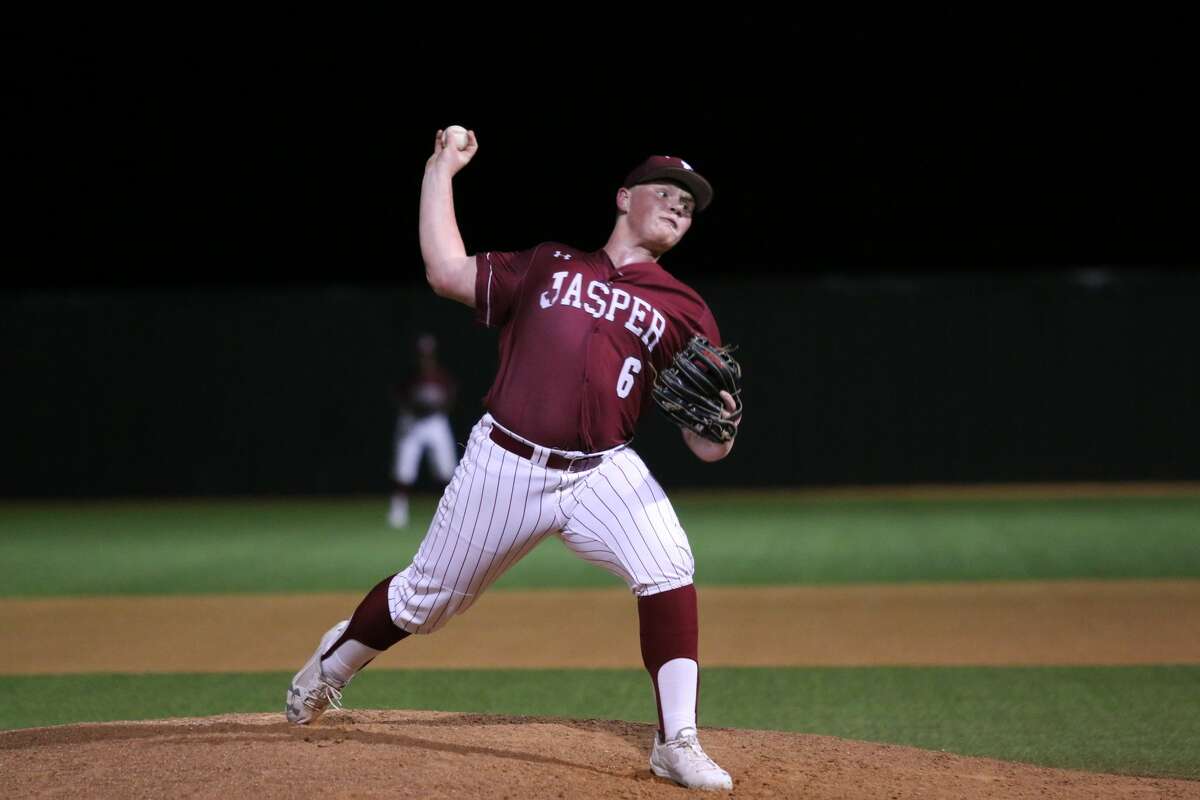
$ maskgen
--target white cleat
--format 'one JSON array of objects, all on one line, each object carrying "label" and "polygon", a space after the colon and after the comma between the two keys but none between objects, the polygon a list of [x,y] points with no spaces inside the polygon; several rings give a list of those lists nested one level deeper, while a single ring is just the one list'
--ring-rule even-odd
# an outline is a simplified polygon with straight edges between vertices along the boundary
[{"label": "white cleat", "polygon": [[721,768],[704,752],[699,743],[696,728],[683,728],[674,739],[660,743],[656,733],[650,759],[651,770],[657,776],[667,778],[687,788],[710,790],[730,790],[734,787],[731,776]]},{"label": "white cleat", "polygon": [[313,656],[293,678],[287,694],[285,710],[288,721],[296,724],[305,725],[315,722],[331,705],[335,708],[341,708],[341,690],[344,686],[325,675],[321,667],[321,656],[341,636],[348,626],[350,620],[343,620],[324,634]]}]

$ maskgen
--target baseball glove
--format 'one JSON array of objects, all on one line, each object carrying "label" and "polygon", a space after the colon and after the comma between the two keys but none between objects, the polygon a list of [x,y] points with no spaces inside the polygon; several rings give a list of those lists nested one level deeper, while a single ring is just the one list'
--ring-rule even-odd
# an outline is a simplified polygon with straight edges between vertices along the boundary
[{"label": "baseball glove", "polygon": [[[657,374],[652,389],[652,396],[659,407],[675,424],[714,442],[723,443],[733,439],[736,433],[736,422],[741,419],[742,410],[740,365],[730,354],[736,348],[732,346],[714,347],[704,336],[696,335],[677,353],[669,366]],[[726,408],[719,394],[722,389],[734,397],[736,408],[729,416],[723,417],[722,413]]]}]

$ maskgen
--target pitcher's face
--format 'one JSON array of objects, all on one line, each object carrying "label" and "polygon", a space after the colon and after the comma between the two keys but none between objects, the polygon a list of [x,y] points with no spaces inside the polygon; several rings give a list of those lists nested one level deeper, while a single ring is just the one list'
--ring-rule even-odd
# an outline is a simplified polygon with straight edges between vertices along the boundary
[{"label": "pitcher's face", "polygon": [[674,183],[664,181],[641,184],[629,188],[627,212],[629,225],[639,236],[641,240],[662,251],[668,250],[680,241],[691,225],[695,206],[695,199],[688,190]]}]

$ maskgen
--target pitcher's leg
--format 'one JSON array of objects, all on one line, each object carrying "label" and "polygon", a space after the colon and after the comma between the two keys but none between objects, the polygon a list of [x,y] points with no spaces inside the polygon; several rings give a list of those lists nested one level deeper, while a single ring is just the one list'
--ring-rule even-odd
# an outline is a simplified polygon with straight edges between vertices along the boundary
[{"label": "pitcher's leg", "polygon": [[286,707],[288,720],[304,725],[315,721],[331,705],[336,707],[346,684],[378,654],[411,633],[431,633],[446,624],[453,615],[464,612],[491,583],[556,527],[554,512],[554,485],[546,477],[547,470],[496,446],[487,436],[489,429],[484,420],[474,429],[466,452],[443,496],[428,532],[409,568],[377,584],[362,600],[351,619],[337,624],[326,632],[309,662],[296,674],[289,689]]},{"label": "pitcher's leg", "polygon": [[643,662],[651,678],[658,707],[660,733],[663,739],[674,739],[682,729],[697,727],[698,686],[698,620],[696,592],[693,585],[683,587],[638,598],[640,639]]},{"label": "pitcher's leg", "polygon": [[683,728],[695,728],[698,678],[698,627],[695,590],[692,584],[694,561],[689,544],[667,497],[636,453],[629,449],[619,452],[585,478],[571,496],[575,502],[561,536],[571,551],[621,577],[638,597],[641,645],[644,663],[653,684],[662,735],[671,740]]},{"label": "pitcher's leg", "polygon": [[554,483],[548,477],[549,471],[499,447],[486,437],[486,430],[474,450],[470,446],[447,489],[427,535],[411,565],[397,576],[390,586],[389,599],[395,624],[412,633],[431,633],[446,624],[454,615],[465,612],[482,592],[554,529]]},{"label": "pitcher's leg", "polygon": [[622,578],[635,595],[642,596],[691,585],[695,566],[690,544],[665,493],[633,449],[626,449],[617,453],[591,473],[585,473],[564,505],[566,520],[562,533],[563,542],[578,555]]},{"label": "pitcher's leg", "polygon": [[378,583],[360,602],[343,633],[321,656],[322,668],[327,675],[344,685],[359,671],[369,664],[375,657],[410,634],[397,626],[392,618],[388,599],[389,587],[395,576],[391,575]]},{"label": "pitcher's leg", "polygon": [[578,555],[620,576],[637,597],[643,661],[652,682],[660,726],[651,752],[651,767],[654,773],[693,788],[732,788],[731,777],[703,752],[697,737],[697,714],[699,683],[697,599],[693,583],[694,561],[688,540],[665,493],[635,452],[628,448],[616,454],[584,479],[572,494],[572,505],[561,538]]}]

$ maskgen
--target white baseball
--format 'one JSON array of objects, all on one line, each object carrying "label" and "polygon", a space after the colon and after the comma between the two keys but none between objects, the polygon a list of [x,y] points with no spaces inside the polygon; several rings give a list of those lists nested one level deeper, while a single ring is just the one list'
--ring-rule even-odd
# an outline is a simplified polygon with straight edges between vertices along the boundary
[{"label": "white baseball", "polygon": [[468,135],[467,131],[464,127],[457,125],[450,125],[443,132],[442,147],[449,147],[451,144],[459,150],[465,150],[468,146]]}]

